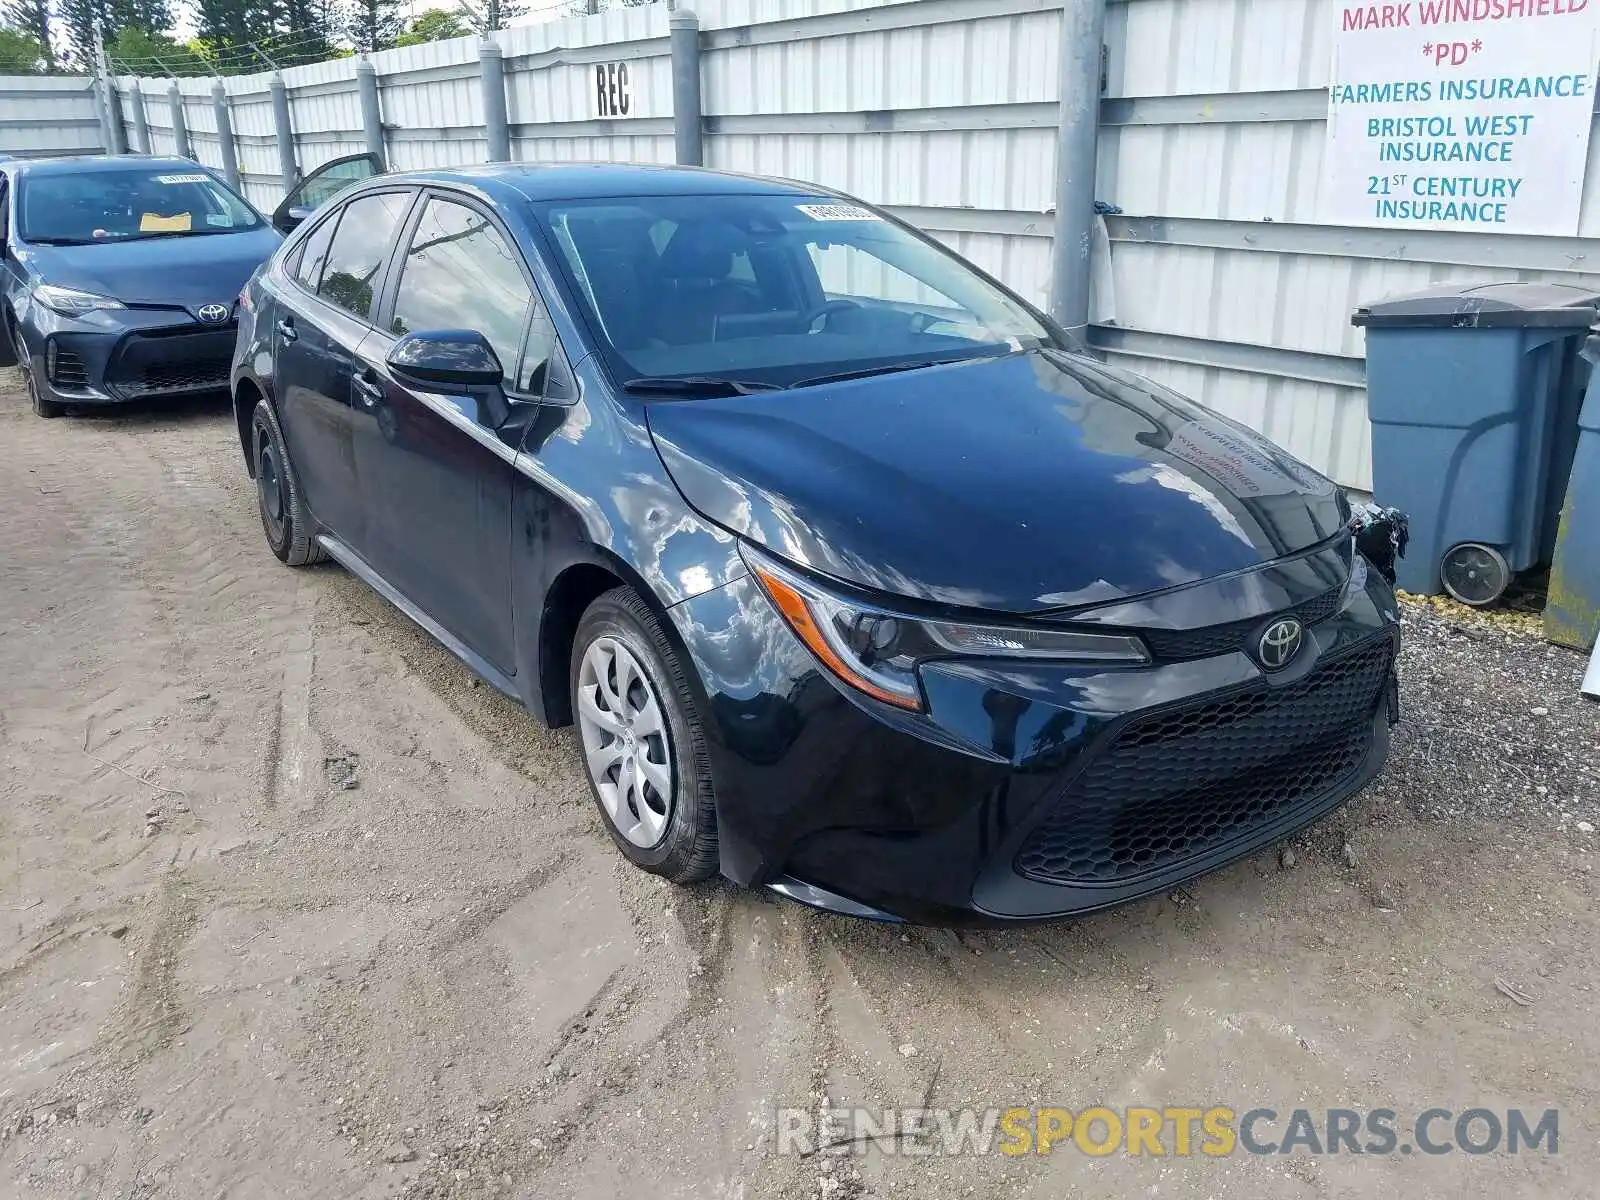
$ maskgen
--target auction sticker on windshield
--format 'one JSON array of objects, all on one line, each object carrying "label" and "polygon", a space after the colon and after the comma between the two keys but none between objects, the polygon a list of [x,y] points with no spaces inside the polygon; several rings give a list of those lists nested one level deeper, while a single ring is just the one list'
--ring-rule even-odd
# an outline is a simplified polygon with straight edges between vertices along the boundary
[{"label": "auction sticker on windshield", "polygon": [[155,176],[156,182],[169,185],[203,183],[209,182],[211,177],[200,173],[190,173],[188,174],[176,174]]},{"label": "auction sticker on windshield", "polygon": [[816,221],[882,221],[881,217],[867,209],[859,206],[846,204],[800,204],[795,207],[802,213]]}]

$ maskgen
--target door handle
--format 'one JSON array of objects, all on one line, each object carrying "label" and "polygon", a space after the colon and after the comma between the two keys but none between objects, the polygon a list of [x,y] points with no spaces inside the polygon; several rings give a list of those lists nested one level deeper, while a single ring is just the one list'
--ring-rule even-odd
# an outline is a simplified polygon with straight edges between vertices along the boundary
[{"label": "door handle", "polygon": [[363,373],[353,376],[353,388],[360,398],[363,408],[371,409],[383,400],[383,389],[380,383],[369,373]]},{"label": "door handle", "polygon": [[277,322],[276,328],[281,337],[287,341],[297,340],[298,334],[292,319],[285,317]]}]

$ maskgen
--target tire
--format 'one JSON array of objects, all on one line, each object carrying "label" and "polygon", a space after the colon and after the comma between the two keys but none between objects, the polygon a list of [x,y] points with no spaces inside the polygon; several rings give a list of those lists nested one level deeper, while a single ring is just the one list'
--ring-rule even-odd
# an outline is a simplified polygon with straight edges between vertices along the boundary
[{"label": "tire", "polygon": [[17,327],[14,315],[6,314],[6,334],[17,361],[13,369],[17,379],[25,388],[32,410],[36,416],[47,419],[58,418],[66,412],[66,406],[59,402],[43,397],[40,393],[32,367],[31,357]]},{"label": "tire", "polygon": [[315,528],[293,469],[276,415],[265,399],[258,401],[252,416],[252,453],[257,487],[258,507],[266,540],[276,557],[288,566],[299,567],[324,561],[326,553],[315,540]]},{"label": "tire", "polygon": [[[618,849],[638,867],[683,885],[698,882],[715,874],[719,864],[715,800],[704,726],[683,664],[652,610],[632,587],[619,587],[596,598],[579,621],[570,668],[570,694],[584,752],[583,768],[600,814]],[[623,699],[625,722],[642,732],[619,734],[595,718],[594,705],[609,716],[617,698]],[[632,662],[628,676],[638,675],[623,697],[618,686],[626,665],[618,649]],[[657,786],[661,764],[670,767],[669,796],[663,798]],[[636,791],[626,791],[618,785],[631,762]],[[653,722],[642,687],[653,700],[662,719]],[[605,686],[599,684],[601,665],[610,657]],[[653,816],[640,815],[641,802],[649,807]],[[659,822],[658,838],[651,844],[650,835]],[[613,806],[622,816],[621,825],[612,813]]]}]

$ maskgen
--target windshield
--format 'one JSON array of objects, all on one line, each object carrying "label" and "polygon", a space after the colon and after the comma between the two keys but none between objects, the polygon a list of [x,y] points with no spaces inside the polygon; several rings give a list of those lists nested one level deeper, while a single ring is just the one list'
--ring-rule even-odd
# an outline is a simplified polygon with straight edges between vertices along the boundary
[{"label": "windshield", "polygon": [[825,197],[699,195],[555,202],[540,206],[572,287],[589,310],[618,380],[736,379],[740,386],[786,387],[830,377],[1012,352],[1057,342],[1050,328],[1014,298],[956,258],[865,208]]},{"label": "windshield", "polygon": [[19,191],[19,233],[24,242],[76,245],[165,237],[223,234],[259,227],[261,220],[251,207],[208,172],[165,166],[141,170],[109,169],[26,175]]}]

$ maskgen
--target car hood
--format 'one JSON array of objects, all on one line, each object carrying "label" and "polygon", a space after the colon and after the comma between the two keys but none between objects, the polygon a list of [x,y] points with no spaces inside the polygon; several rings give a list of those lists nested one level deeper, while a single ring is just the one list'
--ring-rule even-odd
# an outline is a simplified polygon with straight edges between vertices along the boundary
[{"label": "car hood", "polygon": [[130,305],[194,308],[209,303],[231,304],[256,268],[274,251],[282,238],[268,225],[256,230],[78,246],[29,246],[23,259],[38,281],[112,297]]},{"label": "car hood", "polygon": [[1336,486],[1258,435],[1141,377],[1065,353],[1045,350],[787,392],[649,404],[648,418],[659,453],[684,498],[703,516],[793,562],[870,589],[942,604],[1009,612],[1067,609],[1117,600],[1250,568],[1323,542],[1342,529],[1349,509]]}]

